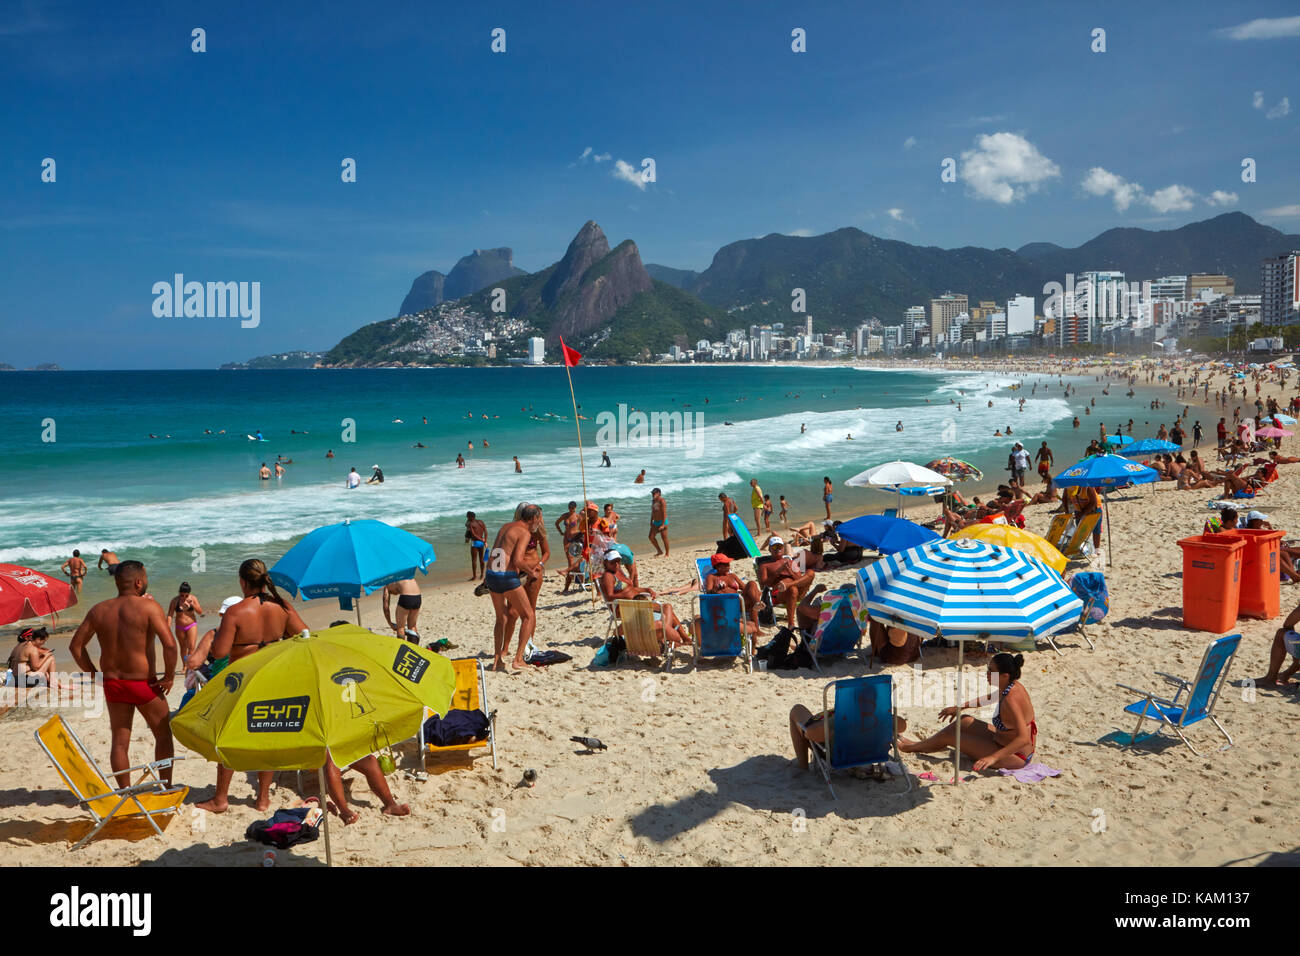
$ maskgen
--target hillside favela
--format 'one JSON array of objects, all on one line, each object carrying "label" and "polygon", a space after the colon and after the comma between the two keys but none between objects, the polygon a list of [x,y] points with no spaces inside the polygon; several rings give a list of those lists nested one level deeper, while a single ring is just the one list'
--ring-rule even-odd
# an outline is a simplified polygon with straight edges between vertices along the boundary
[{"label": "hillside favela", "polygon": [[464,908],[441,881],[486,878],[520,912],[505,946],[552,949],[579,933],[623,943],[640,898],[639,871],[672,871],[671,901],[763,899],[770,871],[800,871],[783,904],[838,925],[839,881],[853,880],[923,947],[1045,944],[1286,945],[1291,887],[1276,876],[1300,858],[1300,195],[1300,14],[1285,0],[914,4],[817,2],[485,3],[15,0],[1,7],[0,454],[10,477],[0,495],[0,868],[22,940],[192,939],[203,903],[246,888],[237,917],[216,917],[247,945],[429,945],[434,922]]}]

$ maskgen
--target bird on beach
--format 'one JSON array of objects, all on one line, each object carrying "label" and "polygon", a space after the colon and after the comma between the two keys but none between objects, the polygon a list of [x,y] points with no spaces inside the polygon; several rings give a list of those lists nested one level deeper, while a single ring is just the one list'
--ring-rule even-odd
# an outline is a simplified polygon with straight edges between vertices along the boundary
[{"label": "bird on beach", "polygon": [[580,744],[586,748],[586,752],[602,751],[607,750],[606,745],[596,737],[574,736],[569,740]]}]

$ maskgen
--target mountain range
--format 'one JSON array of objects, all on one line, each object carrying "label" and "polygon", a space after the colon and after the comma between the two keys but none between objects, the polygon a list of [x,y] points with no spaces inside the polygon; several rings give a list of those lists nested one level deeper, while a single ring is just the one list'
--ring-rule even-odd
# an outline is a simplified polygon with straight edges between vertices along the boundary
[{"label": "mountain range", "polygon": [[1032,242],[1016,250],[969,247],[948,250],[877,237],[851,227],[808,238],[778,234],[731,243],[719,249],[703,273],[642,262],[635,242],[628,238],[613,248],[595,221],[584,224],[557,263],[531,274],[514,266],[510,247],[473,251],[445,275],[430,271],[416,278],[397,318],[365,325],[322,356],[322,365],[439,361],[458,353],[466,331],[491,332],[500,358],[523,353],[528,336],[543,336],[551,347],[561,338],[595,358],[641,360],[677,345],[690,349],[699,338],[718,339],[730,328],[791,319],[792,290],[801,289],[815,329],[850,328],[873,317],[889,325],[900,322],[905,309],[948,291],[967,294],[971,300],[1001,302],[1018,293],[1041,299],[1044,284],[1090,269],[1123,271],[1129,281],[1193,273],[1224,273],[1234,277],[1239,294],[1259,292],[1260,259],[1300,248],[1300,235],[1287,235],[1236,211],[1171,230],[1113,228],[1071,250],[1048,242]]}]

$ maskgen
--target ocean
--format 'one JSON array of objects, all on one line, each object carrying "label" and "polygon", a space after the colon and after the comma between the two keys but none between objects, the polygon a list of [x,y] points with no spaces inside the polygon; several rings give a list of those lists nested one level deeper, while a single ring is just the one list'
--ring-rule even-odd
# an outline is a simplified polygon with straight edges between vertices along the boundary
[{"label": "ocean", "polygon": [[[155,595],[169,598],[182,578],[213,604],[235,589],[235,570],[247,556],[273,563],[307,531],[348,518],[376,518],[407,529],[431,542],[439,558],[430,577],[446,581],[468,577],[463,515],[474,509],[493,533],[521,500],[542,505],[549,525],[582,490],[573,411],[563,367],[509,368],[237,371],[6,372],[0,404],[0,453],[10,469],[0,502],[0,562],[24,563],[53,574],[76,547],[88,562],[87,599],[109,596],[108,576],[93,571],[101,547],[146,563]],[[833,514],[844,518],[890,506],[892,495],[842,485],[854,473],[895,458],[923,463],[947,455],[970,460],[986,472],[985,488],[1004,478],[1011,442],[1021,440],[1031,453],[1046,439],[1055,451],[1058,471],[1077,459],[1104,416],[1109,431],[1132,417],[1139,438],[1176,415],[1176,410],[1150,411],[1151,390],[1127,399],[1124,388],[1077,376],[1068,400],[1056,376],[960,371],[801,366],[576,367],[572,375],[581,415],[587,497],[621,513],[620,540],[646,552],[650,489],[660,487],[669,503],[670,536],[676,541],[717,537],[720,523],[717,493],[726,489],[750,521],[748,480],[755,476],[774,501],[786,495],[792,520],[822,516],[821,477],[835,482]],[[349,491],[345,480],[350,466],[367,478],[378,463],[387,481]],[[283,479],[258,480],[258,467],[291,458]],[[1083,408],[1095,398],[1098,412],[1086,417]],[[603,448],[613,466],[600,467]],[[637,410],[649,415],[639,431]],[[1014,437],[994,437],[1011,425]],[[645,468],[644,485],[632,481]]]}]

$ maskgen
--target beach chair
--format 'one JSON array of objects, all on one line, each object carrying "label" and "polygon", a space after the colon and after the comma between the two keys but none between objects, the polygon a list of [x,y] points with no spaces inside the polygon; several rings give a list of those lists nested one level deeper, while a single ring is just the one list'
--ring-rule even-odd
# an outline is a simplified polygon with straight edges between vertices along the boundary
[{"label": "beach chair", "polygon": [[1082,558],[1087,556],[1082,548],[1088,543],[1102,516],[1101,512],[1095,512],[1084,516],[1075,529],[1066,546],[1059,549],[1068,558]]},{"label": "beach chair", "polygon": [[706,579],[712,572],[713,565],[711,557],[695,558],[695,563],[699,585],[699,589],[703,591]]},{"label": "beach chair", "polygon": [[833,799],[837,799],[831,780],[831,772],[895,762],[902,770],[906,786],[904,792],[911,791],[911,780],[897,747],[896,725],[892,694],[892,674],[877,674],[828,682],[823,689],[823,712],[830,715],[825,728],[825,743],[810,743],[810,751],[830,790]]},{"label": "beach chair", "polygon": [[[487,702],[485,672],[482,661],[477,658],[463,658],[451,660],[456,679],[456,685],[449,710],[481,710],[488,718],[488,735],[486,739],[463,744],[441,745],[426,742],[424,734],[424,721],[421,722],[418,736],[422,767],[427,754],[467,753],[484,748],[490,748],[493,769],[497,769],[498,765],[495,743],[495,711],[489,711]],[[426,720],[435,712],[426,707],[423,714]]]},{"label": "beach chair", "polygon": [[590,561],[583,559],[573,570],[566,570],[565,588],[576,583],[584,593],[594,585],[591,579],[590,570]]},{"label": "beach chair", "polygon": [[76,734],[56,713],[35,732],[35,738],[78,803],[85,808],[95,822],[93,829],[69,849],[74,851],[85,845],[114,817],[122,818],[143,815],[161,839],[163,835],[154,815],[178,813],[189,791],[185,786],[168,786],[158,775],[158,770],[168,767],[183,757],[174,757],[127,768],[128,773],[141,772],[139,780],[121,789],[109,782]]},{"label": "beach chair", "polygon": [[[821,672],[818,657],[844,656],[861,646],[862,625],[855,607],[853,586],[843,586],[826,592],[821,602],[819,621],[811,637],[800,634],[810,654],[816,670]],[[868,641],[866,652],[866,663],[870,666],[871,649]]]},{"label": "beach chair", "polygon": [[1054,516],[1044,537],[1055,547],[1064,553],[1065,542],[1069,527],[1073,519],[1073,515],[1068,512]]},{"label": "beach chair", "polygon": [[[1233,745],[1233,740],[1214,715],[1213,711],[1222,689],[1226,685],[1229,668],[1243,636],[1238,633],[1217,638],[1209,643],[1195,678],[1191,682],[1162,672],[1155,672],[1178,689],[1173,699],[1159,697],[1150,692],[1122,684],[1116,685],[1140,695],[1144,698],[1124,708],[1126,713],[1137,715],[1138,719],[1129,746],[1137,743],[1139,730],[1146,719],[1157,721],[1157,734],[1169,726],[1196,756],[1204,756],[1188,740],[1183,731],[1202,720],[1209,719],[1228,742],[1218,750],[1225,750]],[[1179,699],[1186,690],[1188,696],[1180,706]]]},{"label": "beach chair", "polygon": [[671,664],[671,645],[656,633],[654,605],[650,600],[618,600],[614,602],[614,615],[625,643],[624,654],[646,658],[663,658],[666,670]]},{"label": "beach chair", "polygon": [[748,674],[753,672],[751,643],[745,632],[743,600],[739,594],[722,593],[718,594],[698,594],[693,600],[693,604],[697,604],[694,651],[694,661],[697,668],[701,659],[735,659],[743,656]]},{"label": "beach chair", "polygon": [[886,508],[881,511],[881,516],[885,517],[894,518],[898,517],[898,508]]}]

